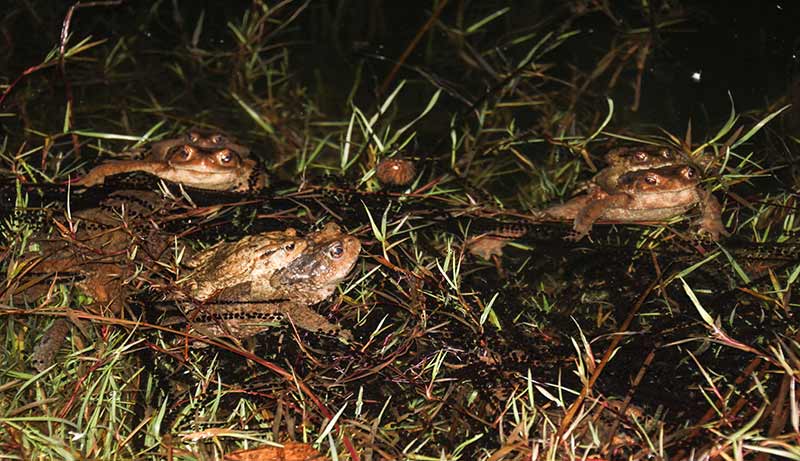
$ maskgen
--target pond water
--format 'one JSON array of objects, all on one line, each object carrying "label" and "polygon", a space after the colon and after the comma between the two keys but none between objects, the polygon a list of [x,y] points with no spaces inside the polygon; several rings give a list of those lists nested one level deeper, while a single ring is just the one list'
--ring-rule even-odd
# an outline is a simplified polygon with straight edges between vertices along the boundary
[{"label": "pond water", "polygon": [[536,453],[597,459],[687,458],[690,452],[734,457],[727,435],[752,422],[754,430],[739,436],[749,456],[797,435],[789,410],[797,380],[797,212],[800,81],[800,5],[791,1],[529,1],[409,0],[85,2],[69,14],[69,3],[30,0],[10,6],[0,24],[0,210],[2,217],[0,337],[5,338],[0,391],[0,450],[20,458],[220,459],[223,453],[290,439],[298,453],[313,450],[343,459],[531,459]]}]

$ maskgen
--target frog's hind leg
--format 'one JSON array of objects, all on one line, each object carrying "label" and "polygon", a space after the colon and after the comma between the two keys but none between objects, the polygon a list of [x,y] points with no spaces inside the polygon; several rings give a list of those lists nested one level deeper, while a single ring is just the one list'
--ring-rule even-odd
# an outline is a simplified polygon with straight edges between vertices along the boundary
[{"label": "frog's hind leg", "polygon": [[323,316],[312,310],[312,309],[302,305],[297,305],[285,310],[285,315],[292,324],[302,329],[316,333],[326,334],[332,336],[337,336],[345,339],[350,342],[353,338],[350,331],[330,322]]}]

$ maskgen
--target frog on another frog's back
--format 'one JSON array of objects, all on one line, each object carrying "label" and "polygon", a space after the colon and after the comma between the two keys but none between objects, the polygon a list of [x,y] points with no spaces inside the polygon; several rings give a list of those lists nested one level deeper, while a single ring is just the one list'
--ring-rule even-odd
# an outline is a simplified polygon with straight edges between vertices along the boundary
[{"label": "frog on another frog's back", "polygon": [[142,160],[126,160],[108,161],[92,169],[82,178],[76,181],[75,185],[88,187],[104,183],[108,176],[125,173],[140,172],[148,173],[163,179],[201,189],[220,191],[245,192],[259,190],[267,185],[267,176],[258,163],[250,157],[250,149],[234,142],[221,133],[212,132],[208,133],[197,130],[191,130],[185,135],[177,138],[160,141],[152,144]]},{"label": "frog on another frog's back", "polygon": [[[356,263],[360,249],[359,239],[342,233],[337,225],[330,224],[320,231],[299,238],[293,228],[282,232],[270,232],[248,237],[238,242],[218,244],[199,254],[194,263],[195,269],[184,284],[194,302],[184,314],[194,327],[211,335],[230,335],[241,340],[266,330],[270,323],[279,321],[287,317],[298,327],[309,331],[336,334],[347,339],[351,338],[350,333],[333,324],[309,307],[329,297],[340,281],[348,275]],[[233,276],[221,276],[224,272]]]},{"label": "frog on another frog's back", "polygon": [[701,230],[716,240],[727,233],[721,220],[721,206],[714,196],[701,188],[699,184],[700,178],[697,169],[689,165],[677,163],[665,166],[637,169],[619,174],[610,174],[597,184],[589,187],[587,193],[576,197],[563,204],[547,208],[540,213],[544,219],[567,220],[574,220],[572,239],[578,240],[587,235],[595,221],[602,220],[629,222],[666,220],[680,215],[696,205],[700,205],[702,216],[699,222]]},{"label": "frog on another frog's back", "polygon": [[627,173],[637,171],[687,163],[685,158],[681,153],[669,148],[653,146],[645,147],[622,147],[611,150],[604,156],[607,166],[598,172],[589,183],[589,189],[593,186],[599,187],[607,192],[612,193],[617,189],[619,177]]}]

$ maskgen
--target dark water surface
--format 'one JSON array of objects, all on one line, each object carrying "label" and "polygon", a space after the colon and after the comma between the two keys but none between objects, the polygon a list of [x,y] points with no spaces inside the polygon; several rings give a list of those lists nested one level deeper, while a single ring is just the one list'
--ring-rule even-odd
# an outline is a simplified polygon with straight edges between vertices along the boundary
[{"label": "dark water surface", "polygon": [[[681,271],[704,305],[732,334],[761,347],[777,334],[794,334],[791,309],[752,295],[751,289],[774,296],[771,276],[786,284],[786,264],[796,264],[797,247],[783,235],[762,253],[784,259],[760,261],[771,273],[749,260],[792,219],[800,169],[797,162],[800,115],[793,108],[761,130],[718,175],[705,178],[725,207],[726,226],[736,234],[721,243],[729,254],[705,260],[719,246],[688,238],[689,220],[664,226],[595,226],[592,242],[565,242],[570,223],[538,224],[494,262],[467,255],[464,232],[497,231],[498,216],[512,208],[527,211],[568,197],[595,172],[587,165],[621,142],[615,136],[683,139],[690,122],[694,147],[713,136],[728,119],[732,102],[745,130],[785,105],[800,101],[800,1],[552,1],[450,0],[407,58],[401,56],[440,4],[433,0],[349,0],[269,2],[227,1],[134,1],[75,10],[67,50],[84,39],[105,41],[66,60],[63,75],[55,59],[36,69],[57,46],[69,2],[30,0],[14,4],[0,21],[0,92],[16,81],[0,108],[0,136],[4,136],[2,206],[14,208],[18,193],[15,180],[24,176],[32,198],[42,181],[40,202],[64,200],[66,176],[86,172],[86,166],[121,153],[149,129],[168,137],[193,125],[219,128],[239,139],[264,161],[276,186],[242,205],[243,196],[197,193],[198,205],[228,203],[227,209],[201,223],[188,217],[164,227],[195,247],[293,225],[303,232],[330,218],[361,239],[363,248],[355,276],[361,284],[319,310],[353,331],[358,346],[307,333],[264,333],[256,348],[267,357],[297,373],[335,409],[349,404],[347,418],[363,390],[365,412],[379,413],[387,394],[396,399],[390,410],[392,439],[369,442],[396,455],[421,431],[432,439],[428,457],[485,431],[484,446],[496,448],[504,444],[496,428],[510,410],[496,388],[522,392],[532,363],[535,379],[579,389],[582,383],[573,373],[561,373],[563,363],[575,364],[571,339],[586,333],[598,358],[649,282]],[[630,329],[635,330],[596,386],[611,395],[625,395],[638,368],[652,351],[658,356],[636,394],[647,408],[663,407],[675,421],[698,421],[707,408],[705,380],[681,344],[701,338],[707,348],[690,349],[729,386],[752,355],[714,342],[677,277],[648,297]],[[401,188],[382,187],[369,177],[378,159],[403,152],[419,167],[419,195],[399,197]],[[289,381],[264,371],[262,399],[271,412],[278,401],[299,415]],[[433,110],[404,134],[411,139],[402,150],[387,139],[422,111],[439,89],[441,94]],[[366,133],[355,111],[371,117],[402,80],[406,86],[375,125],[376,133]],[[227,354],[221,361],[235,387],[254,371],[239,355]],[[386,249],[374,231],[384,212],[390,228],[403,229]],[[79,196],[69,206],[93,208],[114,185]],[[11,171],[12,156],[28,151],[27,163],[44,173]],[[609,97],[615,112],[604,133],[583,143],[607,117]],[[182,370],[187,353],[163,354],[163,362]],[[430,378],[430,363],[447,358],[441,381]],[[738,258],[753,277],[748,280],[731,261]],[[165,391],[173,410],[186,403]],[[739,390],[742,394],[762,388],[747,381]],[[442,275],[458,273],[458,291]],[[300,186],[312,188],[306,197],[291,196]],[[346,147],[352,164],[341,167]],[[479,23],[496,12],[503,12],[483,26]],[[137,303],[151,302],[146,289]],[[208,353],[197,367],[211,366]],[[72,91],[71,119],[65,115]],[[752,162],[736,162],[753,152]],[[35,322],[23,314],[25,328]]]},{"label": "dark water surface", "polygon": [[[630,86],[635,66],[623,70],[620,82],[609,94],[615,99],[622,118],[681,132],[690,119],[701,132],[717,127],[730,111],[729,92],[738,111],[761,110],[781,96],[788,95],[798,69],[800,42],[796,27],[800,6],[792,1],[725,2],[723,1],[652,2],[657,17],[665,21],[678,18],[679,22],[656,33],[642,83],[641,109],[636,114],[624,111],[634,99]],[[179,87],[164,68],[176,54],[184,54],[202,12],[205,25],[197,43],[198,49],[214,53],[234,50],[235,42],[226,23],[240,21],[243,13],[253,6],[248,2],[177,2],[178,11],[168,1],[150,3],[126,2],[121,5],[78,9],[73,16],[71,45],[81,38],[107,39],[106,51],[124,37],[123,47],[133,58],[122,67],[125,77],[143,82],[143,87],[111,80],[112,88],[102,88],[104,75],[70,75],[76,85],[90,88],[77,103],[91,105],[114,99],[114,92],[144,90],[178,95],[176,111],[194,112],[215,104],[213,84],[225,82],[225,68],[218,68],[217,76],[188,76],[191,92]],[[291,49],[292,77],[310,89],[325,112],[335,116],[347,111],[343,105],[359,66],[364,65],[358,102],[374,102],[378,88],[404,49],[430,16],[432,1],[344,1],[311,2],[280,38]],[[504,7],[512,10],[470,38],[477,48],[503,44],[508,36],[539,28],[544,31],[569,23],[571,29],[581,31],[547,58],[563,70],[574,65],[590,71],[620,31],[652,28],[636,5],[614,4],[613,16],[599,11],[573,19],[572,14],[582,2],[536,2],[489,1],[485,2],[451,2],[440,15],[444,24],[469,23]],[[57,44],[69,2],[27,2],[2,20],[4,41],[0,57],[0,78],[9,83],[27,68],[38,64]],[[474,70],[465,71],[454,54],[463,52],[435,28],[432,36],[427,36],[405,62],[453,85],[468,101],[476,101],[493,82]],[[44,78],[51,82],[50,91],[60,90],[56,69],[51,67],[26,77],[15,91],[49,91],[37,83]],[[49,94],[46,111],[63,114],[65,103],[59,92]],[[398,78],[421,79],[420,73],[402,69]],[[454,109],[466,110],[464,101],[444,99]],[[524,54],[525,49],[510,50],[508,57]],[[6,133],[17,127],[5,120]],[[416,102],[412,95],[409,103],[425,102],[424,94]]]}]

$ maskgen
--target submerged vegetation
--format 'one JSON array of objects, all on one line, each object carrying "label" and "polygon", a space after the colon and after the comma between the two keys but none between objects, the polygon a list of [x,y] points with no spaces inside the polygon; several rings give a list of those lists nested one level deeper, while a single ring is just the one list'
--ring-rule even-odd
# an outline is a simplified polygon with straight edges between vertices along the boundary
[{"label": "submerged vegetation", "polygon": [[[527,459],[800,459],[800,346],[796,317],[800,251],[797,241],[798,142],[791,81],[747,107],[724,89],[725,105],[694,107],[676,82],[669,46],[704,28],[706,17],[679,2],[420,1],[402,11],[386,1],[241,1],[197,9],[195,2],[88,2],[67,11],[31,0],[12,7],[0,24],[7,47],[0,55],[0,181],[0,266],[6,278],[0,288],[0,454],[3,459],[302,459],[520,460]],[[196,277],[192,258],[249,235],[295,228],[302,235],[319,235],[330,221],[361,241],[355,269],[314,309],[343,330],[321,335],[288,318],[251,338],[188,328],[181,291]],[[722,223],[730,234],[714,241],[696,233],[693,210],[661,220],[600,219],[587,239],[568,239],[572,224],[537,214],[551,204],[569,201],[604,165],[604,154],[621,146],[664,146],[679,154],[723,205]],[[242,193],[185,188],[130,170],[87,189],[73,181],[104,161],[128,161],[153,142],[181,136],[193,127],[230,134],[265,167],[270,184]],[[169,204],[139,214],[129,202],[110,214],[125,237],[111,259],[68,268],[51,259],[54,242],[79,251],[102,253],[77,237],[89,224],[74,217],[105,206],[123,190],[143,201],[153,193]],[[49,361],[34,352],[60,333],[68,339],[52,343]]]}]

